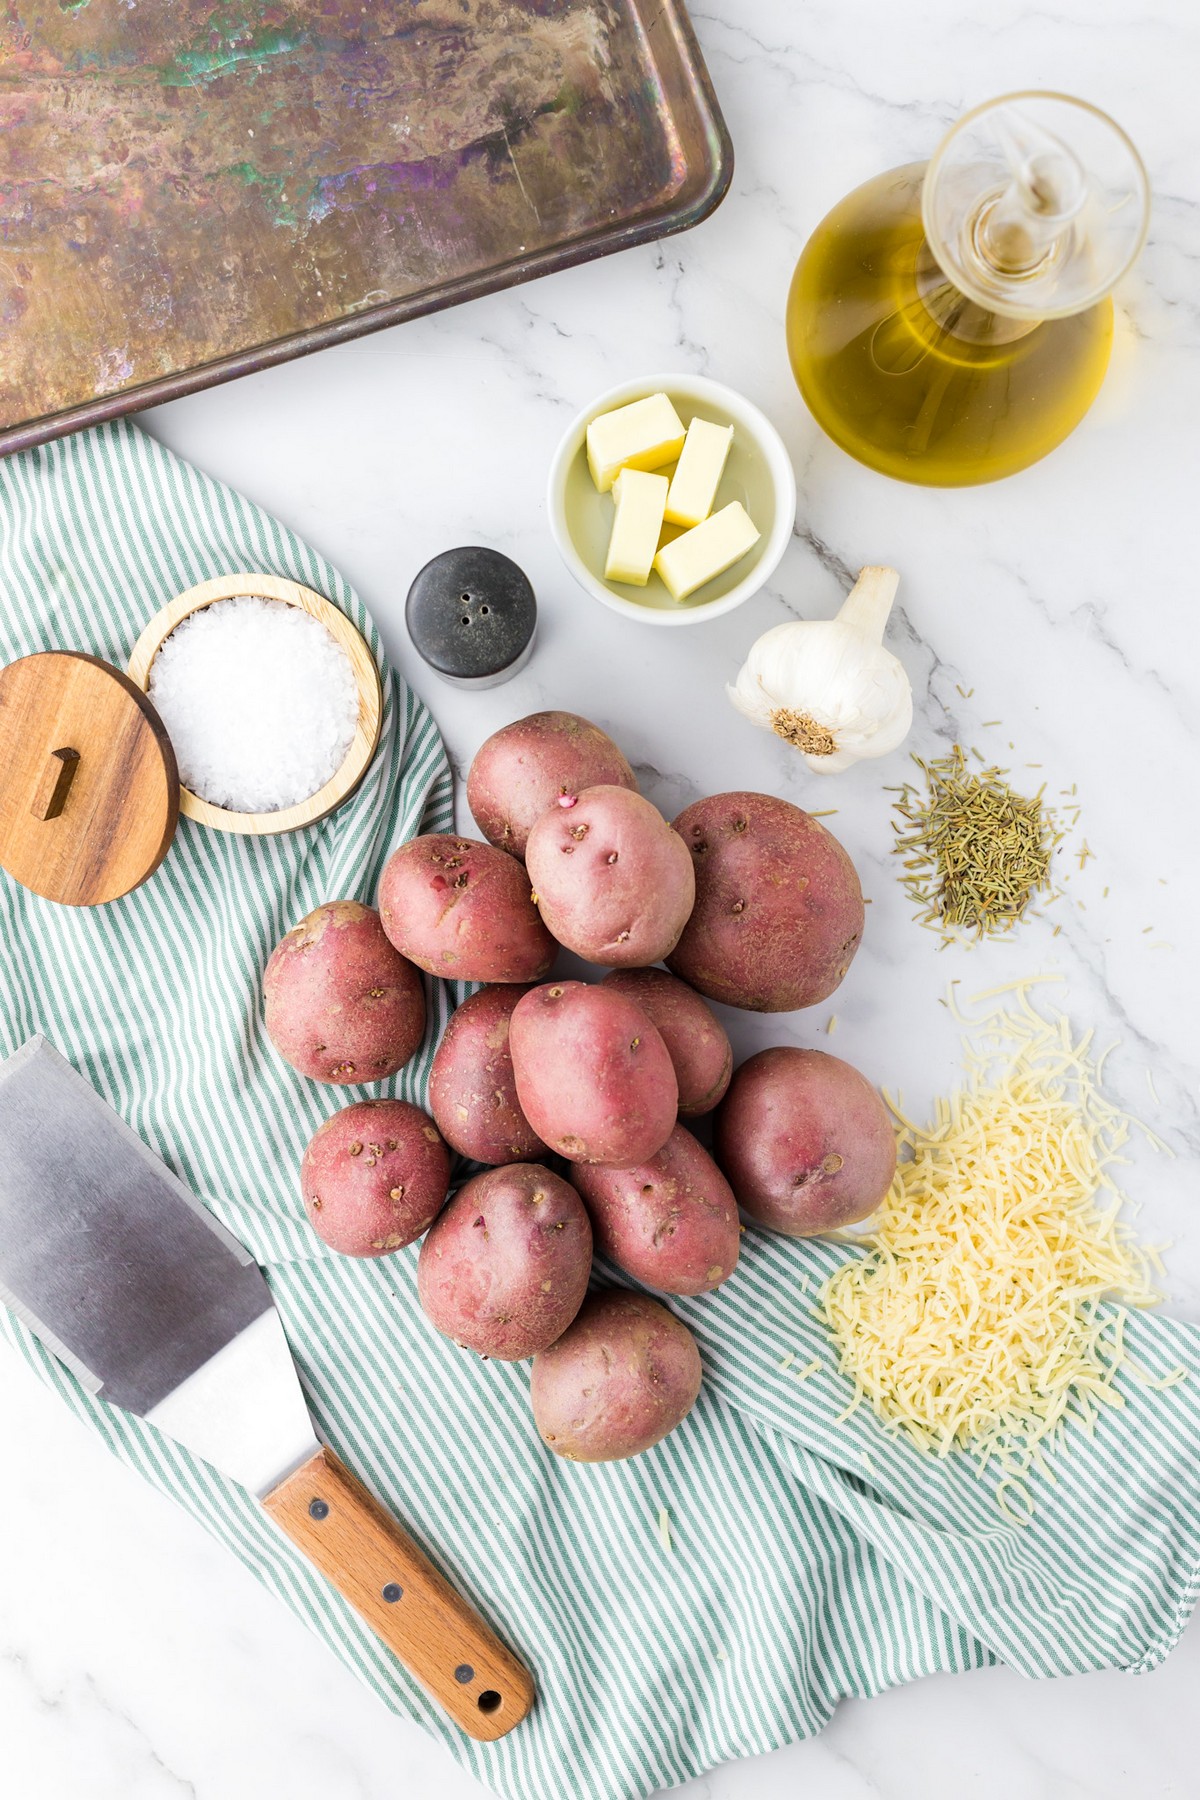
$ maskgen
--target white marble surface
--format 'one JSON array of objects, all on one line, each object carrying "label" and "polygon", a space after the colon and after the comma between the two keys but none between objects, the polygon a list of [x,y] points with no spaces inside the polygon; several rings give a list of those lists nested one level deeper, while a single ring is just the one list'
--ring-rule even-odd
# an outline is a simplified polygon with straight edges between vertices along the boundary
[{"label": "white marble surface", "polygon": [[[1198,674],[1194,543],[1196,422],[1200,409],[1196,88],[1200,26],[1180,0],[1084,0],[838,4],[825,0],[705,0],[694,16],[739,152],[732,195],[698,232],[374,337],[157,411],[148,429],[280,514],[346,571],[375,612],[394,656],[435,710],[459,765],[498,723],[550,704],[581,710],[608,724],[643,770],[648,793],[670,813],[698,793],[736,786],[771,788],[812,807],[830,807],[873,900],[866,944],[838,998],[838,1051],[918,1104],[954,1078],[955,1042],[937,996],[954,976],[969,990],[1033,971],[1059,970],[1074,1018],[1123,1043],[1110,1065],[1118,1093],[1172,1143],[1176,1160],[1140,1153],[1128,1173],[1148,1234],[1171,1237],[1171,1306],[1200,1319],[1195,913]],[[1060,86],[1110,108],[1145,152],[1157,196],[1149,249],[1121,292],[1121,333],[1110,382],[1082,430],[1046,464],[992,488],[942,494],[893,484],[856,466],[820,437],[793,391],[780,319],[789,272],[805,235],[842,191],[884,167],[922,157],[967,104],[1022,85]],[[482,1791],[437,1747],[386,1711],[195,1526],[108,1457],[12,1359],[5,1359],[0,1497],[0,1790],[19,1800],[380,1800],[397,1794],[475,1800]],[[926,751],[959,737],[1044,766],[1052,788],[1077,787],[1095,856],[1051,917],[1008,943],[943,953],[914,925],[887,858],[887,796],[904,759],[822,781],[728,710],[722,691],[754,634],[791,614],[829,615],[854,568],[891,561],[904,576],[893,644],[912,672],[919,707],[913,747]],[[657,633],[609,615],[572,588],[558,566],[541,505],[544,470],[562,426],[594,392],[627,376],[670,367],[708,371],[756,399],[785,433],[800,481],[798,534],[769,591],[729,618],[687,632]],[[844,1708],[820,1739],[694,1783],[689,1800],[777,1800],[802,1788],[823,1800],[952,1796],[1101,1800],[1194,1792],[1192,1725],[1200,1633],[1195,1624],[1160,1672],[1029,1686],[1002,1670],[926,1683]],[[544,622],[536,659],[512,685],[466,699],[411,664],[401,613],[409,578],[431,553],[461,541],[491,542],[524,563],[538,587]],[[739,1021],[741,1049],[776,1038],[817,1043],[822,1017]]]}]

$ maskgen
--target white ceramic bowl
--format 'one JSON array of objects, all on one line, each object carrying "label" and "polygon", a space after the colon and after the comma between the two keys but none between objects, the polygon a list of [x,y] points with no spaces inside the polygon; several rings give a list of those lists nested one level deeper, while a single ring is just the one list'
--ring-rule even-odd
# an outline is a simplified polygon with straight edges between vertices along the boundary
[{"label": "white ceramic bowl", "polygon": [[[560,443],[549,473],[547,500],[551,531],[568,570],[588,593],[612,610],[647,624],[665,626],[692,625],[728,613],[760,589],[775,570],[793,533],[796,508],[795,476],[788,453],[776,429],[758,408],[724,385],[704,377],[685,374],[658,374],[621,384],[598,397],[574,419]],[[673,600],[656,572],[645,588],[605,580],[603,574],[614,509],[611,493],[599,493],[593,484],[586,460],[586,426],[598,415],[657,392],[666,392],[686,426],[695,415],[734,428],[734,439],[715,503],[716,507],[740,500],[762,535],[751,551],[730,569],[681,604]]]}]

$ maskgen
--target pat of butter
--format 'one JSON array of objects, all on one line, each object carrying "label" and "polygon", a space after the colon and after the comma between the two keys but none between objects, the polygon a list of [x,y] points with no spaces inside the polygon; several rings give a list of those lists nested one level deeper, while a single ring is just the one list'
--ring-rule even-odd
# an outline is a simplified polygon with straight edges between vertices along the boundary
[{"label": "pat of butter", "polygon": [[684,446],[670,486],[665,516],[668,522],[691,527],[708,518],[711,513],[717,490],[733,440],[733,426],[722,427],[704,419],[694,418],[688,427]]},{"label": "pat of butter", "polygon": [[674,600],[681,601],[728,569],[752,548],[761,535],[740,502],[732,502],[658,551],[653,564]]},{"label": "pat of butter", "polygon": [[605,579],[643,586],[647,584],[658,546],[669,485],[667,476],[635,470],[625,467],[617,476],[612,489],[615,506],[615,515],[605,568]]},{"label": "pat of butter", "polygon": [[659,393],[600,415],[589,424],[586,435],[588,464],[596,487],[602,492],[610,490],[621,469],[627,467],[641,471],[652,471],[678,459],[685,440],[685,429],[666,393]]}]

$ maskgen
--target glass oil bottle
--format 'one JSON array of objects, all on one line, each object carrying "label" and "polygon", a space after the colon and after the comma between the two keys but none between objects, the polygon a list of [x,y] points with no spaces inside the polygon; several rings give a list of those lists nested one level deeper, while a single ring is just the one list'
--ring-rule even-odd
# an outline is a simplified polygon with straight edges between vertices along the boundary
[{"label": "glass oil bottle", "polygon": [[788,303],[788,344],[795,377],[812,415],[835,442],[868,466],[904,480],[934,485],[963,485],[994,480],[1031,465],[1059,444],[1087,412],[1105,376],[1113,334],[1112,288],[1137,257],[1145,238],[1149,209],[1146,176],[1136,150],[1111,119],[1086,104],[1058,94],[1025,92],[979,106],[954,127],[928,164],[913,164],[883,174],[848,195],[815,230],[796,267]]}]

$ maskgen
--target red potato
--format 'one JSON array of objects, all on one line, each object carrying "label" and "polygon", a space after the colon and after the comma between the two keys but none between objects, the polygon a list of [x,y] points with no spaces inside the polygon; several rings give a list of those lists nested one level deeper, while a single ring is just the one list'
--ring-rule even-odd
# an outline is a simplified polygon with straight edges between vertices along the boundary
[{"label": "red potato", "polygon": [[333,1084],[369,1084],[390,1076],[412,1058],[423,1039],[426,1017],[424,992],[418,971],[388,940],[377,912],[355,901],[341,900],[320,905],[287,933],[270,956],[263,978],[265,1027],[278,1053],[303,1076]]},{"label": "red potato", "polygon": [[510,1020],[510,1045],[518,1098],[523,1112],[544,1142],[571,1162],[628,1166],[644,1161],[664,1146],[676,1122],[678,1087],[663,1039],[640,1007],[615,991],[574,980],[537,987],[520,999]]},{"label": "red potato", "polygon": [[647,1296],[614,1289],[591,1295],[564,1336],[533,1359],[531,1399],[535,1423],[544,1442],[560,1457],[581,1462],[620,1460],[645,1452],[683,1421],[698,1396],[702,1378],[700,1355],[692,1333],[664,1307]]},{"label": "red potato", "polygon": [[695,878],[686,846],[654,806],[640,795],[617,786],[594,786],[582,792],[570,807],[553,807],[536,822],[526,844],[526,864],[541,916],[557,941],[587,960],[621,966],[642,966],[666,956],[679,940],[695,900]]},{"label": "red potato", "polygon": [[681,1117],[702,1115],[714,1109],[726,1091],[732,1074],[733,1051],[727,1034],[703,999],[682,981],[661,968],[617,969],[605,976],[602,985],[624,994],[642,1007],[661,1034],[673,1064],[679,1087],[679,1113]]},{"label": "red potato", "polygon": [[495,732],[477,751],[467,776],[467,799],[472,815],[487,841],[519,858],[524,857],[529,833],[542,814],[555,803],[596,785],[614,785],[636,792],[637,784],[632,768],[615,743],[598,727],[573,713],[554,711],[527,716]]},{"label": "red potato", "polygon": [[455,1150],[471,1160],[493,1165],[534,1160],[548,1151],[525,1117],[517,1097],[509,1040],[509,1023],[513,1009],[528,987],[502,985],[485,987],[469,997],[452,1015],[434,1058],[429,1079],[429,1106],[444,1137]]},{"label": "red potato", "polygon": [[418,1290],[422,1308],[438,1331],[481,1355],[507,1361],[524,1359],[549,1346],[567,1329],[585,1299],[592,1262],[592,1233],[587,1214],[577,1195],[565,1181],[538,1164],[518,1164],[477,1175],[462,1187],[425,1238],[418,1261]]},{"label": "red potato", "polygon": [[391,942],[419,968],[448,979],[488,983],[528,983],[547,973],[557,949],[531,898],[528,878],[518,862],[479,840],[437,834],[418,837],[400,846],[389,859],[382,874],[379,897],[383,928]]},{"label": "red potato", "polygon": [[739,792],[703,799],[685,810],[673,823],[692,854],[696,878],[695,908],[668,963],[671,970],[709,998],[753,1011],[786,1011],[815,1004],[831,995],[845,975],[863,934],[864,910],[861,888],[853,864],[836,838],[811,816],[786,801],[769,795]]},{"label": "red potato", "polygon": [[733,1272],[739,1253],[740,1228],[737,1204],[732,1190],[714,1161],[686,1128],[678,1124],[661,1151],[645,1163],[629,1169],[575,1167],[570,1177],[589,1209],[597,1248],[635,1279],[664,1292],[689,1296],[714,1290]]},{"label": "red potato", "polygon": [[431,1119],[420,1108],[396,1099],[374,1099],[350,1105],[326,1120],[309,1142],[301,1165],[301,1192],[309,1219],[319,1236],[334,1250],[355,1257],[377,1257],[404,1247],[421,1235],[436,1217],[447,1195],[451,1158]]},{"label": "red potato", "polygon": [[777,1046],[754,1055],[738,1069],[715,1121],[715,1154],[743,1209],[759,1223],[793,1238],[834,1230],[868,1217],[887,1194],[896,1169],[895,1133],[888,1113],[876,1089],[854,1067],[822,1051]]}]

